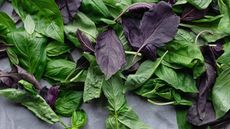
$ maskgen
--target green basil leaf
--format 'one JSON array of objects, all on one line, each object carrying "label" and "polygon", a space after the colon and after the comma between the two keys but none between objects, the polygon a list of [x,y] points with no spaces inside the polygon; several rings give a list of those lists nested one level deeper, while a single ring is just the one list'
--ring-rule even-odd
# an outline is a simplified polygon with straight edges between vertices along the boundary
[{"label": "green basil leaf", "polygon": [[27,18],[29,14],[33,20],[35,24],[35,29],[37,32],[54,39],[58,41],[63,43],[64,41],[64,29],[63,20],[60,12],[54,0],[26,0],[28,1],[20,0],[12,0],[12,4],[14,8],[17,13],[21,18],[23,21],[25,26],[28,26],[25,28],[29,29],[28,28],[29,25],[31,29],[31,23],[28,23]]},{"label": "green basil leaf", "polygon": [[5,37],[6,34],[15,29],[16,29],[16,25],[15,25],[13,20],[5,13],[4,12],[0,12],[0,20],[1,18],[0,23],[0,37]]},{"label": "green basil leaf", "polygon": [[109,105],[108,108],[110,112],[109,115],[108,119],[106,121],[106,128],[109,129],[150,129],[150,127],[149,127],[139,120],[139,119],[135,112],[128,106],[127,106],[125,98],[124,93],[123,81],[118,77],[114,76],[108,80],[104,82],[103,89],[104,94],[108,100]]},{"label": "green basil leaf", "polygon": [[85,126],[85,125],[87,121],[87,116],[85,112],[86,111],[80,110],[76,111],[73,113],[71,120],[72,126],[72,128],[70,129],[79,129]]},{"label": "green basil leaf", "polygon": [[78,91],[72,91],[66,90],[68,91],[64,90],[66,91],[61,91],[59,95],[58,94],[58,99],[56,100],[55,107],[55,112],[56,112],[61,115],[64,116],[71,116],[74,111],[78,109],[79,109],[80,106],[82,102],[82,92]]},{"label": "green basil leaf", "polygon": [[33,33],[35,29],[35,25],[34,21],[30,15],[27,15],[24,21],[24,27],[26,31],[30,34],[32,34]]},{"label": "green basil leaf", "polygon": [[217,78],[212,91],[212,100],[216,115],[217,119],[222,117],[223,116],[229,111],[230,107],[230,102],[229,104],[230,98],[229,99],[230,85],[230,69],[228,66],[228,68],[221,72]]},{"label": "green basil leaf", "polygon": [[70,48],[65,44],[61,43],[57,41],[52,41],[54,42],[51,42],[48,44],[46,48],[47,56],[54,57],[55,56],[59,56],[66,53],[70,51]]},{"label": "green basil leaf", "polygon": [[8,54],[10,54],[9,58],[10,58],[12,64],[18,65],[18,64],[24,68],[24,69],[33,74],[36,78],[36,79],[40,79],[43,74],[44,71],[46,66],[46,53],[45,49],[47,41],[47,39],[43,37],[39,36],[35,33],[34,33],[31,35],[26,32],[27,31],[21,30],[16,30],[18,31],[14,31],[7,34],[7,40],[6,38],[7,43],[12,43],[9,45],[14,45],[8,49]]},{"label": "green basil leaf", "polygon": [[96,98],[99,98],[100,97],[103,84],[104,80],[105,82],[105,77],[103,73],[101,71],[98,65],[96,65],[96,61],[95,63],[92,63],[88,69],[88,72],[86,78],[84,87],[84,91],[83,98],[84,102],[86,102]]},{"label": "green basil leaf", "polygon": [[169,43],[166,47],[167,51],[168,49],[168,53],[165,57],[164,60],[168,62],[168,63],[181,65],[181,66],[194,69],[193,70],[193,74],[195,79],[196,78],[199,77],[205,70],[204,62],[204,58],[202,54],[198,45],[196,44],[195,43],[195,35],[184,30],[180,29],[179,29],[176,36],[173,41]]},{"label": "green basil leaf", "polygon": [[37,92],[33,85],[33,84],[30,83],[24,80],[21,80],[17,83],[21,84],[24,88],[26,90],[31,93],[35,95],[37,94]]},{"label": "green basil leaf", "polygon": [[55,81],[66,82],[66,78],[75,70],[76,66],[77,65],[73,62],[68,60],[62,59],[58,59],[56,60],[52,60],[47,63],[46,71],[45,73],[45,77],[55,80]]},{"label": "green basil leaf", "polygon": [[135,89],[143,85],[154,73],[157,68],[160,64],[163,59],[167,53],[167,51],[162,57],[157,59],[155,62],[148,60],[147,60],[141,64],[139,68],[135,74],[130,74],[128,77],[126,82],[125,83],[125,87],[126,85],[128,89]]},{"label": "green basil leaf", "polygon": [[175,71],[172,69],[166,66],[162,65],[161,64],[157,70],[156,70],[155,74],[162,80],[166,82],[176,89],[180,90],[184,92],[195,93],[199,92],[198,91],[196,87],[196,82],[192,77],[192,76],[186,73],[183,73]]},{"label": "green basil leaf", "polygon": [[46,102],[41,96],[37,95],[33,95],[24,91],[19,90],[15,89],[3,89],[5,90],[0,90],[0,95],[5,97],[11,100],[21,104],[26,107],[36,115],[36,116],[45,121],[48,123],[53,124],[57,122],[59,122],[59,118]]}]

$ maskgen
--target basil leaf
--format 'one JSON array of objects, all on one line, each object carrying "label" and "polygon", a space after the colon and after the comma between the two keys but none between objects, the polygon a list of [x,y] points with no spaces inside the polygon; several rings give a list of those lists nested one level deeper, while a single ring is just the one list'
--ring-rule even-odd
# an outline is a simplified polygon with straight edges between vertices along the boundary
[{"label": "basil leaf", "polygon": [[[54,39],[60,42],[64,42],[64,27],[62,17],[58,8],[54,0],[26,0],[28,1],[20,0],[12,0],[12,4],[14,8],[17,13],[21,18],[23,21],[26,28],[31,27],[30,29],[29,32],[32,32],[34,25],[32,25],[32,23],[27,21],[29,15],[30,16],[32,20],[29,21],[34,21],[35,27],[35,29],[37,32]],[[31,25],[33,26],[32,28]]]},{"label": "basil leaf", "polygon": [[230,50],[229,52],[230,48],[230,41],[226,41],[224,45],[224,51],[223,55],[220,56],[217,61],[220,63],[228,65],[230,65],[230,60],[229,55],[230,57]]},{"label": "basil leaf", "polygon": [[13,45],[14,46],[10,47],[8,53],[11,54],[9,57],[11,61],[11,63],[14,63],[15,65],[19,65],[18,64],[24,68],[24,69],[30,73],[34,74],[35,78],[39,80],[43,74],[44,71],[46,66],[46,54],[45,49],[47,41],[47,39],[43,37],[37,35],[37,33],[34,33],[31,35],[24,31],[25,30],[18,30],[14,31],[7,34],[7,40],[6,38],[7,43],[12,43],[9,45]]},{"label": "basil leaf", "polygon": [[66,53],[70,51],[70,48],[65,44],[55,41],[54,41],[52,42],[51,42],[47,45],[46,50],[47,56],[51,57],[58,56],[59,56]]},{"label": "basil leaf", "polygon": [[109,78],[120,70],[122,66],[126,63],[125,57],[125,53],[121,43],[116,34],[114,30],[110,29],[100,34],[97,38],[97,42],[95,48],[95,52],[96,60],[102,72],[105,74],[107,80]]},{"label": "basil leaf", "polygon": [[229,100],[230,102],[228,95],[229,97],[230,87],[229,89],[230,81],[230,69],[228,66],[228,68],[221,72],[217,78],[214,86],[212,92],[212,98],[213,104],[215,111],[217,119],[223,116],[229,111],[230,107]]},{"label": "basil leaf", "polygon": [[5,90],[0,90],[0,95],[5,97],[11,100],[21,104],[26,107],[33,112],[36,116],[45,121],[48,123],[53,124],[57,122],[59,122],[59,118],[46,102],[41,96],[37,95],[33,95],[24,91],[19,90],[15,89],[3,89]]},{"label": "basil leaf", "polygon": [[168,50],[168,54],[165,56],[164,60],[171,64],[177,64],[188,68],[192,68],[194,77],[195,78],[199,77],[205,70],[204,63],[204,58],[202,54],[198,45],[196,44],[195,43],[194,38],[195,40],[195,36],[194,34],[181,29],[179,29],[176,36],[173,41],[167,44],[166,49]]},{"label": "basil leaf", "polygon": [[125,85],[129,90],[131,89],[135,89],[143,85],[147,80],[151,78],[151,77],[154,73],[167,53],[166,51],[165,53],[162,57],[157,59],[155,62],[148,60],[147,60],[141,64],[136,73],[134,74],[130,74],[127,79],[125,83]]},{"label": "basil leaf", "polygon": [[5,37],[6,34],[15,29],[16,29],[16,25],[15,25],[13,20],[5,13],[4,12],[0,12],[0,20],[1,18],[0,23],[0,37]]},{"label": "basil leaf", "polygon": [[68,60],[62,59],[58,59],[56,60],[52,60],[47,63],[46,71],[45,73],[45,77],[47,77],[54,80],[62,82],[65,82],[67,77],[75,70],[76,66],[77,65],[73,62]]},{"label": "basil leaf", "polygon": [[71,116],[74,111],[78,109],[79,109],[80,106],[82,102],[82,92],[78,91],[74,91],[66,90],[65,91],[61,91],[55,104],[55,112],[56,112],[61,115],[64,116]]},{"label": "basil leaf", "polygon": [[162,65],[161,64],[157,70],[156,70],[155,74],[162,80],[166,82],[176,89],[180,90],[184,92],[195,93],[199,92],[198,91],[196,87],[196,83],[195,80],[193,80],[192,76],[186,73],[177,72],[170,68],[166,66]]},{"label": "basil leaf", "polygon": [[85,123],[86,125],[87,120],[87,116],[85,112],[86,111],[81,110],[77,110],[79,111],[75,111],[73,114],[71,119],[72,127],[71,129],[79,129],[83,127],[84,127]]},{"label": "basil leaf", "polygon": [[100,70],[98,66],[99,65],[94,65],[97,63],[92,63],[88,69],[88,71],[85,82],[84,89],[83,98],[84,102],[85,102],[89,101],[95,98],[99,98],[100,97],[103,84],[104,80],[105,82],[105,77],[103,73]]},{"label": "basil leaf", "polygon": [[123,83],[121,79],[115,76],[112,77],[112,78],[104,82],[103,89],[104,94],[108,100],[109,105],[108,108],[110,112],[109,115],[108,119],[106,121],[106,128],[109,129],[150,129],[150,127],[149,127],[139,120],[139,119],[135,112],[128,106],[127,106],[124,94],[124,87],[122,86],[122,82]]},{"label": "basil leaf", "polygon": [[34,21],[30,15],[27,15],[24,21],[24,27],[26,31],[30,34],[32,34],[33,33],[35,29],[35,25]]}]

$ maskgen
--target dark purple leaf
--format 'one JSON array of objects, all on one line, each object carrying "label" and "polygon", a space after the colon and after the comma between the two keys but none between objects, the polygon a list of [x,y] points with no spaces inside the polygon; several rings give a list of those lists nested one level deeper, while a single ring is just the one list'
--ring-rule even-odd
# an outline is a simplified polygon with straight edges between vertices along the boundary
[{"label": "dark purple leaf", "polygon": [[[157,4],[152,5],[152,6],[149,10],[144,13],[141,19],[137,17],[133,17],[128,15],[122,17],[122,23],[124,27],[124,31],[127,38],[133,48],[141,52],[147,57],[151,59],[156,59],[156,52],[157,48],[164,46],[165,44],[173,39],[176,34],[179,25],[180,19],[179,17],[175,15],[172,9],[171,5],[165,2],[162,1]],[[137,9],[134,11],[138,13]],[[132,14],[135,12],[131,12]]]},{"label": "dark purple leaf", "polygon": [[95,50],[96,60],[99,65],[99,66],[102,71],[106,76],[107,79],[111,77],[113,75],[119,70],[120,70],[122,66],[126,63],[125,57],[125,53],[121,43],[116,35],[114,30],[110,29],[102,33],[98,36],[97,41],[95,48]]},{"label": "dark purple leaf", "polygon": [[190,6],[187,6],[183,11],[181,18],[182,21],[190,21],[200,19],[204,17],[207,11],[207,9],[203,10],[199,10],[194,7]]},{"label": "dark purple leaf", "polygon": [[216,59],[220,57],[224,52],[223,47],[223,42],[222,41],[218,41],[214,44],[217,46],[211,46],[211,50],[212,50],[214,54]]},{"label": "dark purple leaf", "polygon": [[81,0],[55,0],[58,6],[60,11],[61,11],[63,19],[64,19],[64,23],[66,24],[70,22],[71,21],[78,10],[81,4]]},{"label": "dark purple leaf", "polygon": [[217,74],[216,70],[216,66],[215,57],[213,52],[210,48],[209,46],[205,46],[201,48],[202,53],[205,59],[206,71],[199,79],[198,85],[199,89],[199,91],[196,102],[195,103],[189,110],[188,115],[188,121],[192,124],[198,126],[206,125],[207,124],[216,120],[215,115],[214,109],[212,105],[212,103],[208,102],[208,97],[211,90],[215,82]]},{"label": "dark purple leaf", "polygon": [[20,77],[20,78],[29,82],[32,84],[39,90],[41,89],[41,85],[40,84],[33,75],[29,73],[25,70],[19,66],[16,65],[15,68],[17,69],[15,69],[17,73]]},{"label": "dark purple leaf", "polygon": [[40,94],[46,101],[50,106],[50,107],[54,107],[56,101],[58,96],[59,91],[59,87],[57,86],[52,86],[54,87],[46,88],[48,87],[43,87],[40,92]]},{"label": "dark purple leaf", "polygon": [[78,30],[77,29],[77,34],[76,32],[77,37],[79,40],[81,44],[82,48],[85,52],[94,52],[94,48],[92,43],[89,39],[89,38],[84,35],[82,31]]},{"label": "dark purple leaf", "polygon": [[20,77],[19,77],[15,74],[4,72],[0,70],[0,87],[5,88],[17,88],[18,86],[18,82],[20,79]]}]

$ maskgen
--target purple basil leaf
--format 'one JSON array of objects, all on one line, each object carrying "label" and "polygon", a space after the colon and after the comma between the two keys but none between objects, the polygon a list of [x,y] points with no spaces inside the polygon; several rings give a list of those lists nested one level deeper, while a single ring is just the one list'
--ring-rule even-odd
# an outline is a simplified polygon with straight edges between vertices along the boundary
[{"label": "purple basil leaf", "polygon": [[92,43],[89,39],[89,38],[84,35],[82,31],[78,30],[77,31],[76,35],[79,40],[83,50],[86,52],[94,52],[94,48]]},{"label": "purple basil leaf", "polygon": [[216,120],[215,115],[214,109],[211,103],[209,102],[208,101],[205,105],[206,117],[205,115],[203,119],[201,119],[200,120],[199,115],[197,111],[197,103],[193,104],[193,105],[189,110],[187,115],[188,117],[188,121],[194,125],[197,126],[201,126],[206,125]]},{"label": "purple basil leaf", "polygon": [[40,94],[46,101],[50,106],[50,107],[54,107],[56,101],[58,96],[59,91],[59,87],[57,86],[53,86],[55,87],[46,88],[48,87],[43,87],[40,92]]},{"label": "purple basil leaf", "polygon": [[209,46],[205,46],[201,48],[202,53],[205,59],[206,71],[199,79],[198,88],[199,86],[199,92],[197,97],[197,101],[195,103],[189,110],[188,115],[188,121],[194,125],[199,126],[205,125],[216,120],[215,118],[215,114],[214,109],[212,105],[212,103],[208,102],[208,97],[211,90],[215,82],[217,74],[215,58],[215,56],[212,50]]},{"label": "purple basil leaf", "polygon": [[29,73],[25,70],[19,66],[16,65],[15,68],[17,69],[15,69],[18,74],[21,78],[22,79],[27,81],[34,85],[39,91],[41,89],[41,85],[40,84],[33,75]]},{"label": "purple basil leaf", "polygon": [[133,13],[138,13],[143,12],[144,14],[144,12],[149,10],[152,6],[152,4],[146,3],[139,3],[141,4],[136,4],[130,7],[127,11],[130,13],[132,12]]},{"label": "purple basil leaf", "polygon": [[18,86],[18,84],[17,84],[20,79],[20,77],[19,77],[15,74],[7,73],[0,70],[0,87],[11,88],[17,88]]},{"label": "purple basil leaf", "polygon": [[218,59],[224,52],[223,47],[223,43],[224,42],[218,41],[214,44],[217,46],[212,46],[211,49],[212,50],[214,54],[216,59]]},{"label": "purple basil leaf", "polygon": [[107,79],[111,77],[113,75],[119,70],[120,70],[122,66],[126,63],[125,57],[125,53],[121,43],[118,38],[114,30],[110,29],[102,33],[98,36],[97,41],[95,48],[95,50],[96,60],[99,65],[99,66],[102,71],[106,76]]},{"label": "purple basil leaf", "polygon": [[[124,30],[125,34],[129,41],[131,46],[136,50],[140,51],[141,52],[147,57],[154,60],[156,59],[156,51],[158,47],[162,47],[163,46],[168,42],[172,40],[176,34],[179,25],[180,19],[179,17],[175,15],[172,9],[171,5],[163,1],[162,1],[157,4],[153,4],[151,8],[147,11],[146,11],[141,19],[129,16],[123,16],[122,19],[122,23],[124,27]],[[145,49],[143,48],[148,47]],[[136,12],[138,12],[137,9]],[[147,45],[150,44],[152,45]]]},{"label": "purple basil leaf", "polygon": [[71,21],[78,10],[81,4],[81,0],[55,0],[58,6],[60,11],[61,11],[63,19],[64,19],[64,23],[66,24],[70,22]]},{"label": "purple basil leaf", "polygon": [[190,6],[188,6],[183,10],[181,18],[182,21],[189,21],[196,20],[200,19],[204,17],[207,11],[207,9],[203,10],[199,10],[194,7]]},{"label": "purple basil leaf", "polygon": [[176,3],[176,0],[168,0],[168,3],[172,4],[172,5]]}]

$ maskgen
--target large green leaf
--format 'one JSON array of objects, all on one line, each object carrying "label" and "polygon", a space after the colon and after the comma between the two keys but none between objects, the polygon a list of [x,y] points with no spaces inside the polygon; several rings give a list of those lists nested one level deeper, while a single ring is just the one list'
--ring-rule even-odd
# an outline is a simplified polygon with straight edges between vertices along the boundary
[{"label": "large green leaf", "polygon": [[176,89],[180,90],[184,92],[197,93],[198,91],[196,87],[196,82],[192,77],[191,75],[185,72],[180,72],[173,70],[173,69],[163,65],[160,65],[158,69],[156,70],[155,74],[162,80],[166,82]]},{"label": "large green leaf", "polygon": [[[12,0],[12,3],[14,8],[23,21],[24,23],[25,28],[31,27],[32,23],[27,21],[29,16],[30,20],[28,21],[34,21],[34,25],[35,29],[37,32],[54,39],[60,42],[64,42],[64,29],[63,20],[60,12],[54,0]],[[31,31],[28,32],[32,32],[32,29]]]},{"label": "large green leaf", "polygon": [[61,115],[64,116],[71,116],[73,112],[79,108],[82,102],[82,92],[78,91],[74,91],[64,90],[66,91],[61,91],[55,104],[55,112],[56,112]]},{"label": "large green leaf", "polygon": [[0,37],[5,37],[6,34],[15,29],[16,29],[16,26],[11,18],[5,13],[4,12],[0,12],[0,20],[1,18],[0,23]]},{"label": "large green leaf", "polygon": [[146,60],[146,61],[142,63],[135,74],[130,74],[127,79],[125,83],[125,86],[129,89],[135,89],[139,87],[145,83],[154,73],[157,68],[160,64],[167,52],[160,58],[159,58],[155,61]]},{"label": "large green leaf", "polygon": [[230,68],[228,68],[226,69],[220,73],[220,74],[217,78],[214,86],[212,92],[212,98],[214,109],[215,109],[216,117],[219,118],[223,116],[229,111],[230,107],[230,78]]},{"label": "large green leaf", "polygon": [[126,103],[124,92],[123,82],[119,77],[113,76],[112,78],[104,82],[103,89],[103,91],[105,95],[108,100],[109,105],[108,107],[110,112],[109,115],[108,119],[106,121],[106,128],[109,129],[150,129],[150,127],[149,127],[139,120],[138,116],[136,114]]},{"label": "large green leaf", "polygon": [[47,77],[54,80],[62,82],[66,82],[67,81],[66,79],[68,76],[69,75],[75,70],[76,66],[77,65],[73,62],[68,60],[62,59],[58,59],[56,60],[52,60],[47,63],[46,71],[45,73],[45,77]]},{"label": "large green leaf", "polygon": [[224,47],[224,51],[223,55],[222,55],[218,58],[218,62],[223,64],[230,65],[230,57],[229,59],[230,55],[230,40],[226,41],[225,42]]},{"label": "large green leaf", "polygon": [[168,54],[165,56],[164,61],[165,59],[168,63],[181,65],[181,66],[194,69],[193,70],[193,74],[195,79],[196,78],[199,77],[205,70],[204,64],[204,60],[203,56],[201,52],[198,44],[195,44],[195,36],[193,33],[185,31],[186,30],[179,29],[176,36],[173,41],[169,43],[166,47],[168,51]]},{"label": "large green leaf", "polygon": [[[6,42],[11,45],[13,45],[12,47],[8,48],[8,55],[9,53],[9,52],[14,53],[13,55],[9,55],[9,57],[12,63],[16,65],[20,65],[21,66],[29,72],[33,74],[38,79],[40,79],[43,74],[44,71],[46,66],[46,53],[45,49],[47,40],[43,37],[36,33],[31,34],[33,35],[28,34],[25,30],[16,30],[18,31],[14,31],[7,34],[7,37]],[[19,63],[20,64],[15,64],[15,63]]]},{"label": "large green leaf", "polygon": [[86,102],[89,101],[95,98],[99,98],[100,97],[103,84],[104,80],[105,82],[105,77],[103,73],[101,71],[98,65],[95,64],[97,63],[92,63],[88,69],[88,71],[85,82],[84,89],[83,99],[85,103]]},{"label": "large green leaf", "polygon": [[51,124],[53,124],[57,122],[59,122],[59,118],[46,102],[41,96],[37,95],[33,95],[24,91],[19,90],[15,89],[3,89],[5,90],[0,90],[0,96],[3,96],[11,100],[21,104],[26,107],[30,110],[37,116],[41,119]]}]

